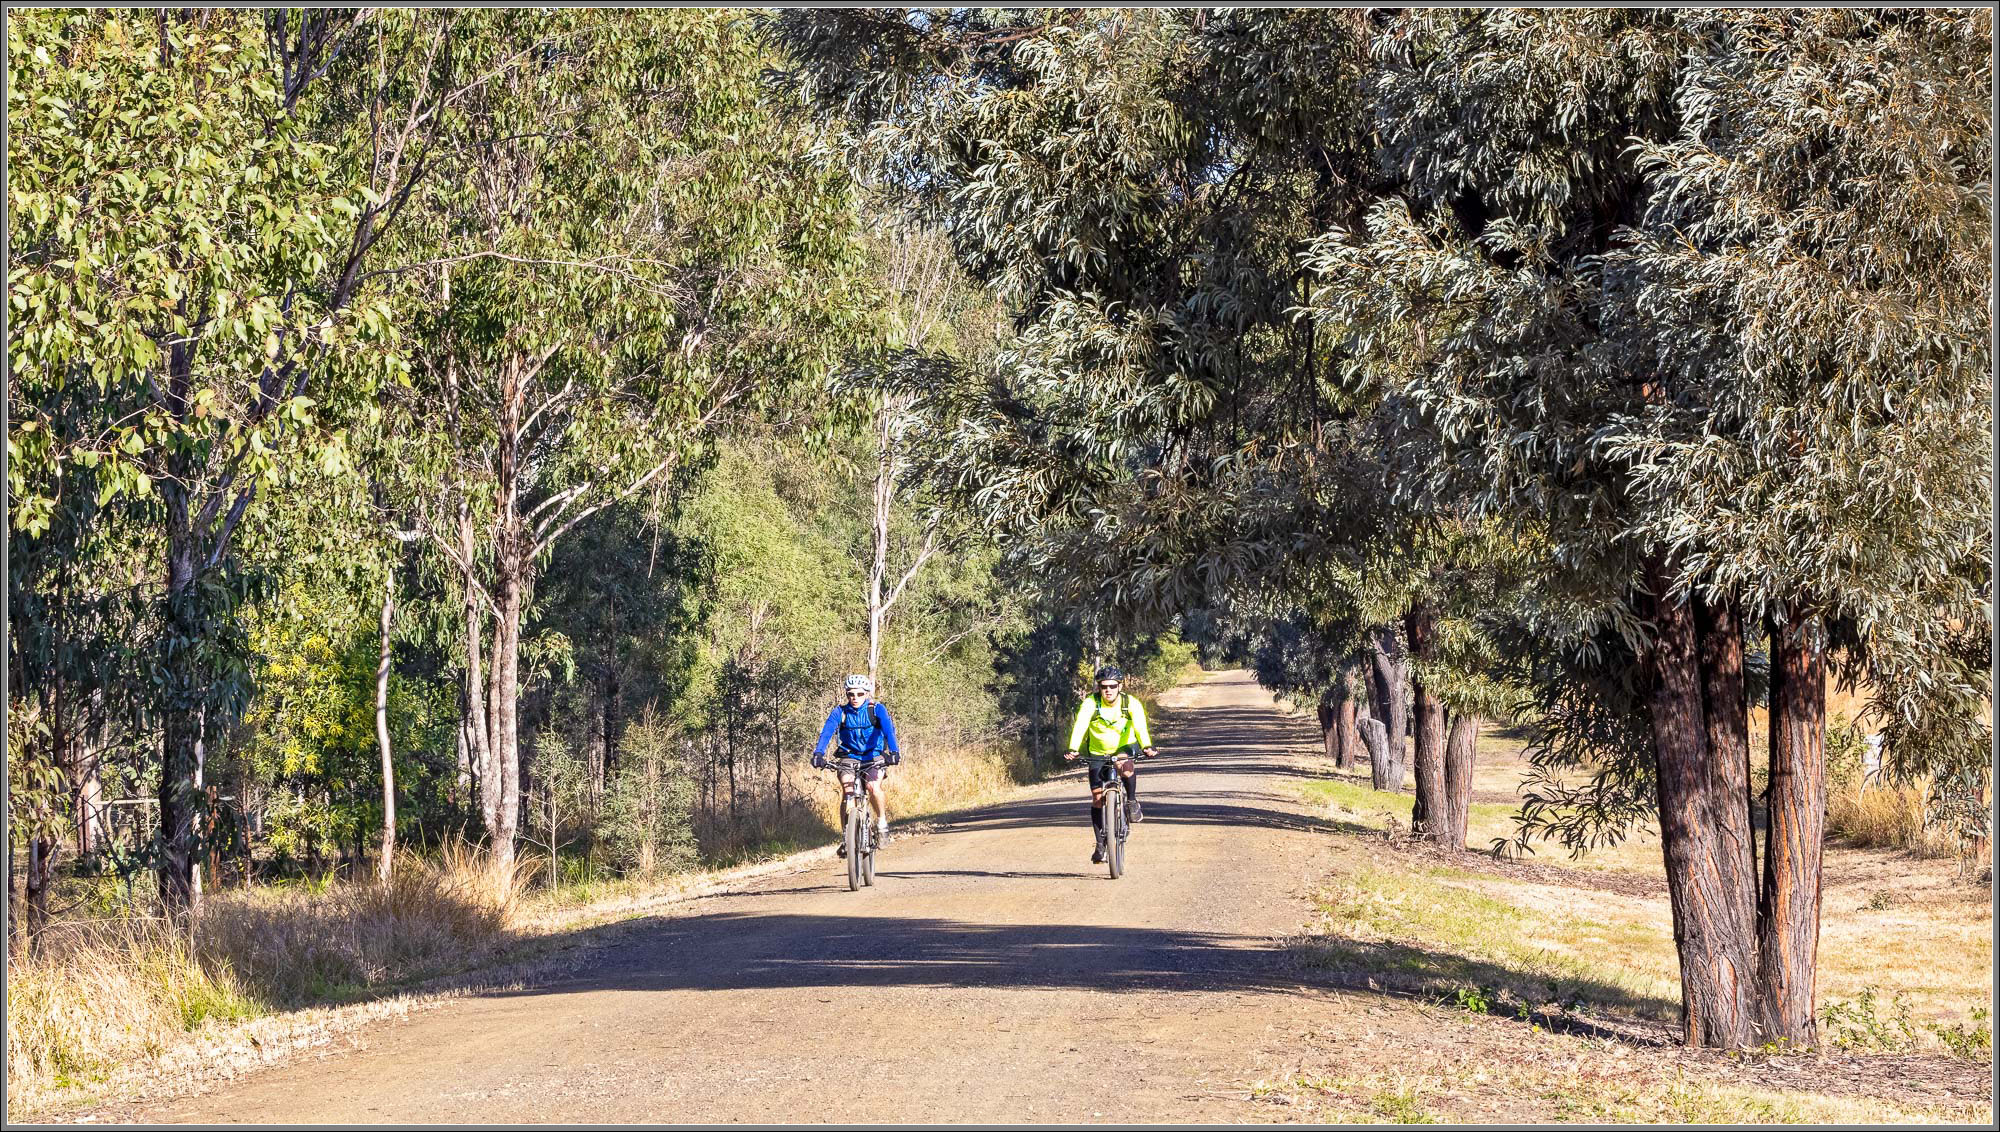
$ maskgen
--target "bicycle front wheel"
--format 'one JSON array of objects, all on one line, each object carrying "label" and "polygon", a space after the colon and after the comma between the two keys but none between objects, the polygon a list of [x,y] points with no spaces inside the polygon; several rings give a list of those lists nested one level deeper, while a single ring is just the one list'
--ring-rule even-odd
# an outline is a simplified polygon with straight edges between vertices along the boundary
[{"label": "bicycle front wheel", "polygon": [[1106,795],[1107,823],[1107,851],[1106,855],[1110,876],[1113,880],[1121,878],[1125,870],[1125,845],[1128,831],[1123,791],[1110,791]]},{"label": "bicycle front wheel", "polygon": [[850,891],[858,890],[861,885],[862,867],[861,856],[866,851],[864,829],[861,818],[851,813],[845,833],[845,843],[847,850],[847,880]]}]

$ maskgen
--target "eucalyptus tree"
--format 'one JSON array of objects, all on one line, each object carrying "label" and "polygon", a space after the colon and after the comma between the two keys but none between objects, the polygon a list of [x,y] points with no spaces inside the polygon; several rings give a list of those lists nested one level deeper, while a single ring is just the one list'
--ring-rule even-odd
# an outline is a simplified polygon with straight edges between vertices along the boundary
[{"label": "eucalyptus tree", "polygon": [[401,302],[419,312],[409,411],[440,422],[438,491],[429,495],[424,523],[432,545],[456,563],[465,593],[467,702],[494,865],[509,868],[520,815],[520,633],[538,569],[568,532],[608,507],[664,485],[743,415],[789,408],[819,383],[859,326],[864,303],[853,279],[852,211],[840,178],[810,157],[807,137],[758,97],[759,54],[737,14],[687,11],[610,12],[506,10],[460,17],[459,64],[482,71],[523,55],[536,61],[455,101],[442,115],[438,189],[419,200],[402,261],[388,270]]},{"label": "eucalyptus tree", "polygon": [[[31,538],[42,536],[62,494],[89,478],[102,504],[118,498],[141,501],[134,514],[159,568],[157,651],[149,679],[162,732],[160,893],[170,910],[189,903],[196,802],[191,789],[205,718],[239,709],[243,692],[232,624],[246,590],[230,559],[241,522],[285,453],[302,449],[336,462],[340,451],[321,422],[384,375],[386,318],[380,305],[357,300],[354,272],[410,176],[407,168],[357,173],[293,111],[297,75],[266,52],[287,39],[249,13],[101,13],[45,11],[9,20],[12,388],[19,411],[9,432],[14,526]],[[39,408],[81,389],[96,393],[94,412],[58,435],[60,417]],[[349,40],[335,33],[314,41],[330,52]]]},{"label": "eucalyptus tree", "polygon": [[[1740,1046],[1764,1039],[1810,1044],[1823,811],[1824,668],[1828,648],[1876,680],[1901,736],[1934,736],[1933,758],[1958,766],[1986,734],[1972,706],[1984,690],[1964,643],[1987,624],[1986,510],[1976,471],[1989,444],[1985,285],[1990,23],[1975,13],[1549,13],[1413,14],[1385,45],[1375,90],[1387,161],[1409,186],[1372,209],[1365,231],[1330,233],[1311,261],[1322,282],[1312,305],[1364,370],[1391,386],[1437,443],[1437,489],[1517,528],[1543,561],[1527,628],[1554,645],[1537,701],[1556,712],[1544,737],[1611,776],[1648,778],[1657,796],[1691,1043]],[[1760,881],[1750,813],[1745,630],[1762,622],[1772,640],[1772,818]],[[1644,812],[1629,786],[1601,782],[1585,800],[1598,815],[1622,819]]]},{"label": "eucalyptus tree", "polygon": [[768,24],[796,61],[785,80],[842,127],[857,171],[945,232],[964,271],[994,292],[1018,332],[993,365],[930,394],[929,411],[940,424],[927,472],[1052,582],[1075,579],[1066,600],[1107,613],[1161,620],[1208,588],[1269,566],[1286,555],[1293,530],[1282,526],[1235,538],[1244,497],[1255,493],[1273,517],[1289,508],[1293,476],[1324,452],[1339,406],[1311,327],[1289,313],[1306,295],[1296,254],[1320,227],[1344,215],[1369,162],[1350,82],[1364,59],[1357,13],[1298,11],[1274,17],[1159,10],[1072,12],[976,9],[782,12]]},{"label": "eucalyptus tree", "polygon": [[1991,517],[1991,11],[1906,13],[1711,13],[1682,21],[1695,47],[1678,86],[1679,134],[1641,147],[1636,158],[1653,196],[1642,226],[1608,261],[1623,285],[1624,315],[1647,334],[1641,357],[1681,402],[1656,397],[1617,443],[1633,462],[1639,539],[1676,548],[1682,583],[1733,597],[1746,619],[1762,618],[1770,648],[1770,795],[1755,924],[1762,1021],[1767,1037],[1813,1042],[1821,848],[1825,825],[1825,677],[1833,664],[1866,679],[1888,757],[1905,770],[1931,775],[1941,791],[1982,795],[1992,736],[1981,712],[1990,690]]},{"label": "eucalyptus tree", "polygon": [[[860,171],[944,228],[966,270],[989,286],[1015,319],[1017,335],[989,370],[928,398],[940,427],[929,439],[932,481],[986,520],[1065,602],[1145,626],[1216,598],[1232,586],[1285,588],[1299,560],[1331,559],[1362,573],[1372,545],[1407,540],[1420,513],[1386,503],[1386,453],[1400,423],[1376,387],[1350,381],[1314,320],[1295,317],[1309,295],[1301,254],[1325,227],[1353,221],[1386,188],[1363,104],[1375,18],[1356,12],[877,10],[785,13],[770,25],[798,62],[788,81],[846,127],[849,153]],[[1372,766],[1380,786],[1400,787],[1409,687],[1402,605],[1391,604],[1367,626],[1370,686],[1386,743]]]}]

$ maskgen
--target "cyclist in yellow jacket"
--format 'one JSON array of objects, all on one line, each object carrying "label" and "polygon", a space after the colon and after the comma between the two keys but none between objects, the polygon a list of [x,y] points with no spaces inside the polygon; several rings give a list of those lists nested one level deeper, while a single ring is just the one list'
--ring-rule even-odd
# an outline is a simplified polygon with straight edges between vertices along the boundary
[{"label": "cyclist in yellow jacket", "polygon": [[1128,822],[1143,820],[1136,794],[1136,767],[1131,756],[1138,752],[1149,758],[1157,754],[1150,737],[1144,709],[1137,699],[1121,695],[1122,671],[1115,666],[1105,666],[1094,674],[1098,691],[1080,704],[1064,758],[1074,762],[1088,740],[1092,802],[1091,816],[1096,838],[1092,863],[1102,863],[1105,851],[1104,791],[1114,770],[1124,779]]}]

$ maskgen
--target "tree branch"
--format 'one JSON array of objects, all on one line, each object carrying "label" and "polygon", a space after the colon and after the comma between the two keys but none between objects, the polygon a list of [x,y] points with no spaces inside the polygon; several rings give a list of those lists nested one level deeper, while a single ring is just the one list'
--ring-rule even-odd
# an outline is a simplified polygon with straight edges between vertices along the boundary
[{"label": "tree branch", "polygon": [[894,605],[906,586],[936,552],[936,540],[939,528],[937,524],[933,524],[926,533],[925,542],[916,559],[893,587],[881,607],[881,613],[885,617]]}]

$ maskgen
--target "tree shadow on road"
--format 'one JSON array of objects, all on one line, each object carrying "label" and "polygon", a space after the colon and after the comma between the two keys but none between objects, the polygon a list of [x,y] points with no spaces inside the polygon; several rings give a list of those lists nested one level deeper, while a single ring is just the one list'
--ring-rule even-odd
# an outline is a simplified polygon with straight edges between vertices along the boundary
[{"label": "tree shadow on road", "polygon": [[718,991],[773,988],[935,986],[964,987],[1079,988],[1166,992],[1232,990],[1285,992],[1303,989],[1295,962],[1273,940],[1225,933],[1097,925],[987,924],[937,918],[721,912],[698,916],[655,920],[642,925],[640,937],[621,940],[586,969],[539,986],[489,992],[491,997],[539,996],[597,991]]}]

